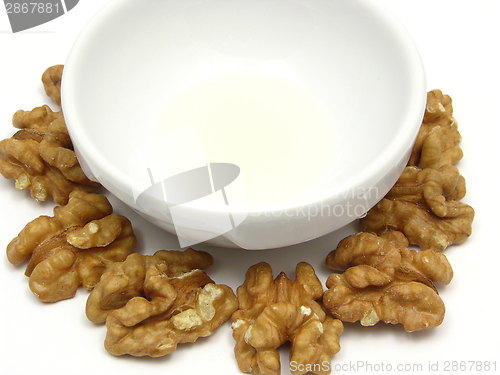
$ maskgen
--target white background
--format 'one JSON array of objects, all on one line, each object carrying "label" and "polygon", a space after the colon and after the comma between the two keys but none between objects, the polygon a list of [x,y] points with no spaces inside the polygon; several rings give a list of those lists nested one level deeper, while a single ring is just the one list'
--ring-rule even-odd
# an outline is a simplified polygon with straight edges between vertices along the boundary
[{"label": "white background", "polygon": [[[482,361],[482,372],[474,366],[470,373],[494,373],[493,362],[500,373],[499,317],[500,309],[498,283],[500,252],[497,241],[499,204],[498,169],[500,134],[499,128],[500,98],[499,90],[500,2],[493,0],[464,1],[442,0],[382,0],[402,20],[419,46],[426,69],[429,89],[438,88],[451,96],[463,141],[464,159],[457,164],[467,181],[468,193],[464,200],[476,209],[472,237],[462,245],[451,247],[445,251],[456,273],[452,284],[438,288],[447,308],[444,323],[436,329],[408,334],[402,327],[380,323],[367,329],[357,324],[346,324],[339,354],[332,359],[336,374],[371,373],[360,365],[372,366],[372,373],[467,373],[473,361]],[[224,374],[240,374],[234,356],[230,325],[227,321],[215,334],[194,344],[182,344],[175,353],[157,359],[110,356],[103,348],[105,327],[88,322],[83,310],[88,293],[80,287],[75,298],[53,304],[40,303],[28,290],[28,280],[24,275],[24,265],[13,267],[3,255],[0,259],[0,282],[2,293],[0,312],[0,363],[2,374],[26,374],[30,369],[39,373],[66,374],[141,374],[154,372]],[[56,20],[24,32],[12,34],[4,8],[0,5],[0,71],[1,83],[0,112],[0,138],[10,137],[15,131],[11,124],[12,114],[19,109],[28,110],[45,103],[55,106],[44,94],[40,76],[47,66],[64,62],[73,40],[86,22],[105,2],[94,0],[82,0],[72,11]],[[216,282],[228,284],[235,289],[242,283],[248,267],[260,261],[268,261],[277,275],[282,270],[293,278],[295,265],[305,260],[314,266],[323,283],[329,274],[323,260],[343,237],[358,230],[354,224],[337,232],[306,244],[270,251],[253,251],[206,248],[214,256],[215,264],[208,272]],[[28,222],[42,214],[51,215],[53,203],[38,204],[25,192],[15,191],[13,182],[0,178],[0,206],[1,210],[0,243],[3,249]],[[130,217],[139,240],[139,252],[150,254],[157,250],[173,248],[173,237],[153,227],[110,196],[116,212]],[[283,375],[289,373],[287,362],[289,345],[281,349]],[[453,371],[452,361],[465,361],[467,371]],[[485,360],[491,363],[489,372],[484,369]],[[409,372],[413,364],[422,366]]]}]

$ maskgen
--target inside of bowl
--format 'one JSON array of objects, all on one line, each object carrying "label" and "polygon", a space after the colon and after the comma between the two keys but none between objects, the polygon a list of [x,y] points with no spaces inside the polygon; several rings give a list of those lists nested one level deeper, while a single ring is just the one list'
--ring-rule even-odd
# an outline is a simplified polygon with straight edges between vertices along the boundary
[{"label": "inside of bowl", "polygon": [[[111,2],[80,36],[68,62],[73,89],[63,95],[63,106],[67,108],[70,132],[78,136],[82,152],[86,149],[93,162],[100,165],[96,176],[116,185],[134,185],[140,179],[130,173],[130,161],[135,152],[150,152],[149,164],[144,166],[144,183],[148,184],[167,174],[185,169],[199,161],[199,146],[209,157],[208,163],[219,162],[248,165],[254,161],[259,168],[246,174],[251,177],[244,186],[252,198],[246,203],[253,205],[284,202],[339,191],[361,176],[386,170],[396,163],[394,156],[403,155],[411,144],[418,125],[414,108],[416,82],[423,77],[413,74],[412,64],[419,64],[398,25],[386,10],[370,1],[293,1],[253,0],[167,1],[142,3],[132,0],[122,0]],[[201,140],[182,143],[182,130],[195,126]],[[275,126],[265,123],[262,113],[271,113]],[[246,155],[246,159],[219,160],[232,154]],[[206,137],[216,150],[207,152]],[[273,185],[275,190],[261,191],[266,185]],[[154,163],[161,172],[153,172]]]}]

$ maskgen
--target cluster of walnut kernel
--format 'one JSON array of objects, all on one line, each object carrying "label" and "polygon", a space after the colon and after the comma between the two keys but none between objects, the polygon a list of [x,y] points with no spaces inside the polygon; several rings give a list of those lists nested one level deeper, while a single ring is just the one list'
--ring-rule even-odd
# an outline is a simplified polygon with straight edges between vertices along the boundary
[{"label": "cluster of walnut kernel", "polygon": [[[29,111],[18,110],[14,115],[12,122],[15,127],[21,129],[10,138],[0,141],[0,172],[6,179],[15,179],[15,187],[20,190],[29,189],[33,198],[40,202],[46,201],[51,195],[57,205],[63,205],[67,203],[71,192],[75,190],[83,190],[89,192],[98,192],[100,185],[89,180],[83,172],[76,157],[66,126],[62,111],[54,111],[46,104]],[[42,78],[46,92],[56,103],[60,104],[60,84],[63,68],[62,64],[47,69]]]},{"label": "cluster of walnut kernel", "polygon": [[[428,93],[425,115],[407,167],[393,188],[360,222],[362,232],[344,238],[326,258],[326,266],[337,271],[328,278],[325,292],[312,266],[302,261],[296,266],[296,280],[291,280],[282,272],[275,279],[270,265],[262,262],[249,268],[236,296],[231,287],[215,283],[204,270],[212,265],[213,259],[208,253],[191,249],[180,251],[161,250],[150,256],[133,253],[137,242],[130,221],[114,212],[106,197],[96,193],[101,186],[85,176],[77,160],[61,111],[54,112],[48,105],[14,113],[13,123],[19,130],[13,137],[0,142],[0,173],[7,178],[13,178],[17,189],[29,189],[34,200],[44,201],[51,195],[56,205],[53,217],[42,216],[29,223],[7,246],[7,258],[15,266],[29,259],[26,269],[30,290],[43,302],[54,302],[73,297],[80,285],[90,291],[86,306],[87,319],[95,323],[105,323],[107,331],[104,346],[112,355],[123,355],[159,357],[173,352],[179,343],[187,343],[210,335],[231,317],[236,361],[241,371],[259,375],[279,375],[281,370],[278,348],[287,341],[291,343],[290,362],[297,364],[294,375],[307,373],[328,374],[331,370],[322,365],[340,350],[339,338],[344,328],[342,322],[359,322],[364,326],[371,326],[380,321],[401,325],[409,332],[436,327],[442,323],[446,308],[433,283],[450,284],[454,272],[443,251],[450,245],[462,243],[471,235],[474,209],[461,201],[466,194],[465,181],[455,164],[464,156],[459,146],[461,138],[453,114],[451,98],[437,89]],[[59,106],[63,65],[47,68],[41,77],[45,91]],[[409,249],[411,245],[419,246],[420,250]]]},{"label": "cluster of walnut kernel", "polygon": [[[13,125],[20,130],[10,138],[0,141],[0,173],[6,178],[15,180],[15,187],[20,190],[29,189],[33,198],[39,202],[46,201],[51,195],[56,205],[53,217],[42,216],[30,222],[7,246],[7,259],[16,266],[29,259],[25,273],[29,278],[29,286],[34,295],[43,302],[55,302],[73,297],[80,285],[91,291],[87,305],[87,317],[94,322],[107,322],[105,348],[114,355],[161,356],[173,352],[178,343],[190,342],[213,333],[237,308],[236,298],[230,287],[215,284],[202,269],[209,267],[214,262],[210,254],[189,249],[183,252],[160,250],[151,257],[133,253],[137,242],[130,221],[124,217],[114,213],[106,197],[97,193],[101,186],[86,177],[79,164],[61,111],[53,111],[47,104],[28,111],[18,110],[13,117]],[[56,104],[61,105],[61,84],[64,65],[55,65],[47,69],[41,76],[45,92]]]},{"label": "cluster of walnut kernel", "polygon": [[381,233],[390,230],[398,230],[404,233],[412,245],[416,245],[423,249],[432,249],[440,252],[453,244],[460,244],[472,234],[471,228],[474,217],[474,209],[460,200],[466,195],[465,180],[454,165],[463,157],[459,144],[461,138],[455,121],[450,97],[442,94],[441,90],[434,90],[428,93],[425,115],[407,168],[391,190],[360,222],[362,231]]},{"label": "cluster of walnut kernel", "polygon": [[[328,312],[343,321],[352,322],[359,321],[363,325],[374,325],[380,320],[391,324],[401,323],[408,332],[435,327],[443,322],[445,311],[444,305],[433,283],[449,284],[453,276],[452,268],[443,252],[450,245],[462,243],[471,235],[474,209],[461,201],[466,192],[465,181],[455,164],[464,156],[459,145],[461,139],[453,113],[451,98],[437,89],[428,93],[424,118],[407,167],[389,193],[359,221],[362,232],[341,241],[336,249],[328,255],[326,262],[329,267],[343,272],[329,276],[326,285],[328,289],[323,296],[323,303]],[[417,245],[421,251],[407,249],[409,245]]]}]

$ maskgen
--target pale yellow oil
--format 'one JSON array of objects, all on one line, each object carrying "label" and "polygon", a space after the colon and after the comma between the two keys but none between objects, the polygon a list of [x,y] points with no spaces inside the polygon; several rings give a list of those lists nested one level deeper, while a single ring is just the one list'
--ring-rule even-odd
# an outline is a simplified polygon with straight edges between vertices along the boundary
[{"label": "pale yellow oil", "polygon": [[333,163],[332,157],[334,144],[334,123],[327,109],[312,95],[292,81],[279,77],[261,74],[240,74],[232,73],[203,79],[193,84],[169,101],[161,115],[155,129],[155,135],[160,135],[189,126],[195,126],[199,137],[206,162],[216,162],[233,163],[240,167],[244,183],[247,203],[253,205],[284,202],[298,198],[312,188],[327,174]]}]

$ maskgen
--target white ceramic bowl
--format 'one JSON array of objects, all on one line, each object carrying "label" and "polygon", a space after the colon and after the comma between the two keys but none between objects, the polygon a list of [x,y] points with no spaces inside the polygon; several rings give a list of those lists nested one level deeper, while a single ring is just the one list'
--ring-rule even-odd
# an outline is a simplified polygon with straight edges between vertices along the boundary
[{"label": "white ceramic bowl", "polygon": [[[386,194],[405,167],[423,115],[426,95],[425,74],[417,48],[406,30],[390,12],[374,0],[165,0],[161,1],[111,0],[86,26],[76,40],[66,62],[62,87],[62,105],[70,134],[85,173],[153,223],[179,236],[181,245],[185,246],[204,241],[215,245],[253,249],[267,249],[300,243],[334,231],[360,217]],[[183,92],[201,83],[207,88],[213,78],[240,74],[279,79],[301,90],[319,103],[332,119],[335,136],[331,143],[332,158],[321,178],[294,198],[250,203],[245,198],[245,171],[227,160],[208,160],[200,165],[200,146],[189,127],[183,132],[160,134],[156,131],[159,120]],[[300,134],[323,145],[326,137],[308,133],[310,124],[303,124],[293,155],[315,164],[301,149],[314,150],[309,143],[297,143]],[[165,198],[167,180],[181,187],[175,198]],[[294,177],[300,186],[307,185],[307,167]],[[271,141],[276,153],[288,151],[279,137]],[[221,134],[220,149],[235,146]],[[252,90],[267,91],[265,82],[255,84]],[[204,187],[205,175],[212,179],[210,193]],[[256,144],[255,159],[262,152]]]}]

